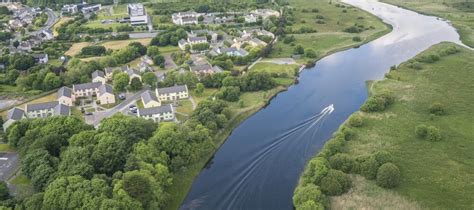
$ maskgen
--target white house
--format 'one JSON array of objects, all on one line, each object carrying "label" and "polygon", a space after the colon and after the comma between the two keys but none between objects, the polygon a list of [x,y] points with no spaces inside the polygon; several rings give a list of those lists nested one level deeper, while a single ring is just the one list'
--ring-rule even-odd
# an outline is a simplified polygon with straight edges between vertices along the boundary
[{"label": "white house", "polygon": [[98,11],[101,9],[101,4],[95,4],[97,5],[86,6],[81,9],[81,11],[85,14]]},{"label": "white house", "polygon": [[149,18],[143,5],[139,3],[136,3],[132,4],[128,4],[127,7],[128,13],[130,17],[130,21],[131,25],[137,25],[144,24],[148,24],[148,22]]},{"label": "white house", "polygon": [[81,84],[73,85],[73,89],[74,99],[76,99],[80,97],[85,97],[95,95],[93,94],[97,95],[100,86],[103,85],[101,82],[94,82],[92,83],[85,83]]},{"label": "white house", "polygon": [[160,101],[170,101],[175,100],[186,99],[189,97],[188,93],[188,89],[186,85],[179,85],[181,86],[176,86],[161,88],[157,88],[156,91],[156,95]]},{"label": "white house", "polygon": [[66,4],[65,6],[64,4],[61,10],[63,12],[64,12],[68,13],[73,14],[78,12],[78,8],[77,5],[73,4]]},{"label": "white house", "polygon": [[156,107],[161,106],[161,102],[157,97],[156,93],[151,91],[145,91],[145,92],[141,94],[141,98],[144,106],[146,108]]},{"label": "white house", "polygon": [[116,102],[114,92],[113,94],[113,89],[110,85],[106,84],[101,84],[103,85],[99,86],[99,90],[97,95],[97,99],[100,103],[101,104],[113,104]]},{"label": "white house", "polygon": [[34,104],[27,104],[25,109],[26,115],[29,118],[44,118],[54,116],[69,116],[70,114],[70,110],[69,106],[62,104],[57,101],[53,101],[51,102],[40,103]]},{"label": "white house", "polygon": [[188,36],[187,40],[182,39],[178,41],[178,45],[181,50],[185,50],[187,45],[191,45],[190,46],[197,44],[201,44],[208,43],[207,38],[205,37],[198,37]]},{"label": "white house", "polygon": [[172,22],[177,25],[185,25],[198,24],[198,17],[202,16],[202,14],[190,11],[188,12],[181,12],[172,14]]},{"label": "white house", "polygon": [[138,78],[141,82],[142,80],[142,79],[140,75],[140,72],[139,72],[132,68],[129,68],[128,64],[127,66],[122,67],[122,71],[126,72],[129,76],[130,82],[130,84],[133,78]]},{"label": "white house", "polygon": [[190,66],[189,67],[191,72],[194,72],[196,74],[211,74],[215,73],[212,66],[209,63],[205,63],[205,64]]},{"label": "white house", "polygon": [[170,121],[174,119],[175,117],[174,110],[170,103],[169,105],[159,106],[155,107],[138,109],[137,114],[140,117],[142,117],[146,119],[150,119],[156,122],[166,121]]},{"label": "white house", "polygon": [[257,16],[253,14],[247,14],[249,15],[245,15],[244,18],[246,23],[253,23],[257,22]]},{"label": "white house", "polygon": [[92,82],[99,82],[103,84],[105,84],[107,80],[105,75],[103,71],[102,71],[97,70],[92,73]]},{"label": "white house", "polygon": [[6,120],[3,124],[3,128],[6,133],[7,128],[15,122],[20,120],[24,118],[25,117],[25,113],[23,109],[18,108],[14,107],[16,108],[13,108],[8,111]]},{"label": "white house", "polygon": [[63,86],[65,87],[61,87],[57,92],[57,101],[62,104],[69,106],[73,106],[74,96],[72,93],[72,91],[70,88]]},{"label": "white house", "polygon": [[48,61],[48,55],[46,54],[34,54],[32,55],[36,63],[44,64],[48,63],[49,59]]}]

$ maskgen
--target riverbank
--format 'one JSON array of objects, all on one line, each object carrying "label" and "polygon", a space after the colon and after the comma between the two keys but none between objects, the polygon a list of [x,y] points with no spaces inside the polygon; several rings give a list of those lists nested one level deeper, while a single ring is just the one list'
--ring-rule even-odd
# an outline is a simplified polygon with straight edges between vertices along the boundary
[{"label": "riverbank", "polygon": [[[455,209],[467,209],[472,208],[472,195],[474,191],[474,187],[470,181],[474,179],[474,175],[470,172],[474,165],[472,154],[474,147],[472,140],[474,136],[471,117],[474,109],[471,105],[474,101],[472,85],[474,81],[474,63],[472,59],[474,52],[450,43],[443,43],[434,46],[389,72],[384,80],[373,82],[370,86],[369,91],[372,96],[389,93],[394,99],[393,104],[383,111],[377,112],[358,112],[353,114],[350,119],[358,116],[362,118],[362,126],[355,126],[349,121],[340,126],[339,132],[350,133],[351,138],[337,147],[337,136],[328,141],[318,155],[329,159],[335,154],[327,151],[334,149],[354,159],[356,167],[358,160],[381,151],[389,152],[393,157],[392,162],[400,168],[400,185],[392,190],[388,190],[377,186],[374,181],[368,180],[357,175],[351,176],[353,188],[349,192],[339,196],[330,197],[328,204],[332,207],[358,209],[362,208],[377,209],[381,208],[408,209],[428,208]],[[441,140],[435,141],[419,138],[415,133],[415,128],[422,124],[439,128],[441,135]],[[440,52],[446,52],[456,46],[459,52],[453,55],[446,55]],[[424,60],[431,55],[440,55],[438,60]],[[433,106],[441,107],[433,111]],[[306,180],[300,180],[300,186]]]},{"label": "riverbank", "polygon": [[443,1],[421,0],[416,1],[406,0],[380,0],[382,2],[398,6],[402,8],[414,11],[419,13],[442,18],[450,21],[456,29],[457,29],[463,43],[472,48],[474,48],[474,2],[460,2],[462,1],[455,2]]}]

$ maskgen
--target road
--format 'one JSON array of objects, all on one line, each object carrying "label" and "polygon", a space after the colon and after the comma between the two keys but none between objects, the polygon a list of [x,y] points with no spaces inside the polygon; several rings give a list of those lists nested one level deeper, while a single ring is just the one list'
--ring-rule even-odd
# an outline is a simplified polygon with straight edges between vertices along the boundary
[{"label": "road", "polygon": [[36,35],[40,33],[42,33],[42,31],[51,29],[56,22],[57,21],[57,17],[55,13],[50,9],[49,8],[45,8],[44,12],[48,15],[48,19],[44,26],[40,29],[36,31],[30,32],[27,33],[30,35]]},{"label": "road", "polygon": [[19,167],[19,157],[17,153],[3,153],[1,154],[0,155],[0,180],[2,181],[6,181],[16,172]]},{"label": "road", "polygon": [[100,124],[101,120],[108,118],[119,112],[121,112],[128,108],[131,104],[135,103],[140,97],[142,93],[148,90],[149,89],[144,89],[137,92],[133,95],[129,97],[116,106],[106,111],[99,112],[95,112],[93,116],[93,120],[92,124],[96,127]]}]

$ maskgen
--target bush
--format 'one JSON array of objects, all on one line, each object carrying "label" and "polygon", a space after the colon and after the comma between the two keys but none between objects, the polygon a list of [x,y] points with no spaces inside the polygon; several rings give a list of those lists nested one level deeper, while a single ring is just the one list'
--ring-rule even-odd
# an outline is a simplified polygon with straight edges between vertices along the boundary
[{"label": "bush", "polygon": [[369,97],[369,99],[362,105],[361,110],[365,112],[373,112],[384,111],[389,105],[393,104],[394,100],[394,98],[391,94],[387,93],[383,93],[381,94]]},{"label": "bush", "polygon": [[305,183],[309,183],[318,184],[321,182],[322,178],[326,176],[329,170],[329,165],[328,161],[324,158],[320,157],[316,157],[316,158],[311,159],[306,168],[303,174],[303,179],[302,179]]},{"label": "bush", "polygon": [[382,165],[386,163],[393,162],[393,157],[389,152],[385,151],[378,151],[374,156],[375,159],[379,165]]},{"label": "bush", "polygon": [[431,104],[429,108],[429,112],[436,115],[441,115],[445,114],[445,107],[440,103],[436,102],[432,104]]},{"label": "bush", "polygon": [[354,164],[354,160],[347,154],[343,153],[337,153],[329,158],[329,161],[331,168],[338,170],[340,170],[346,173],[352,172],[351,171]]},{"label": "bush", "polygon": [[331,169],[326,176],[322,179],[321,184],[321,190],[326,194],[331,196],[340,195],[348,191],[352,185],[352,183],[348,175],[342,172],[343,171],[335,170]]},{"label": "bush", "polygon": [[324,201],[325,197],[322,193],[319,187],[313,184],[308,184],[306,185],[301,187],[297,187],[294,193],[293,199],[293,203],[295,207],[297,207],[308,201],[313,201],[316,203],[320,203]]},{"label": "bush", "polygon": [[430,141],[440,141],[442,137],[441,138],[441,134],[439,129],[433,126],[428,126],[427,128],[427,132],[426,139]]},{"label": "bush", "polygon": [[423,124],[418,125],[415,129],[415,133],[417,137],[421,138],[425,138],[427,135],[427,126]]},{"label": "bush", "polygon": [[358,36],[356,36],[351,39],[355,42],[359,42],[362,41],[360,37]]},{"label": "bush", "polygon": [[364,117],[359,114],[355,114],[351,116],[348,121],[348,124],[353,127],[359,127],[363,126],[364,122]]},{"label": "bush", "polygon": [[363,162],[360,163],[360,174],[369,180],[372,180],[376,178],[377,172],[379,165],[375,158],[371,156],[368,157],[362,160]]},{"label": "bush", "polygon": [[356,132],[351,128],[347,127],[343,127],[341,130],[341,132],[344,138],[344,140],[348,141],[355,138],[356,134]]},{"label": "bush", "polygon": [[392,188],[397,187],[400,181],[400,172],[397,166],[392,163],[385,163],[378,169],[377,174],[376,184],[381,187],[388,188]]},{"label": "bush", "polygon": [[305,56],[309,58],[316,58],[317,56],[316,52],[312,49],[306,49],[305,52]]}]

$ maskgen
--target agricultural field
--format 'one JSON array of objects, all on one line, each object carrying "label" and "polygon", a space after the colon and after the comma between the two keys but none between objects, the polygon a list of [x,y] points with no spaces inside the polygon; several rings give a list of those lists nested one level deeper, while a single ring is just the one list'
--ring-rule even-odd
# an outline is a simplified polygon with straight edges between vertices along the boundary
[{"label": "agricultural field", "polygon": [[449,20],[458,31],[464,44],[474,48],[474,1],[458,0],[452,0],[448,1],[442,0],[419,0],[415,1],[407,0],[381,0],[384,2],[395,5],[422,13],[437,16]]}]

